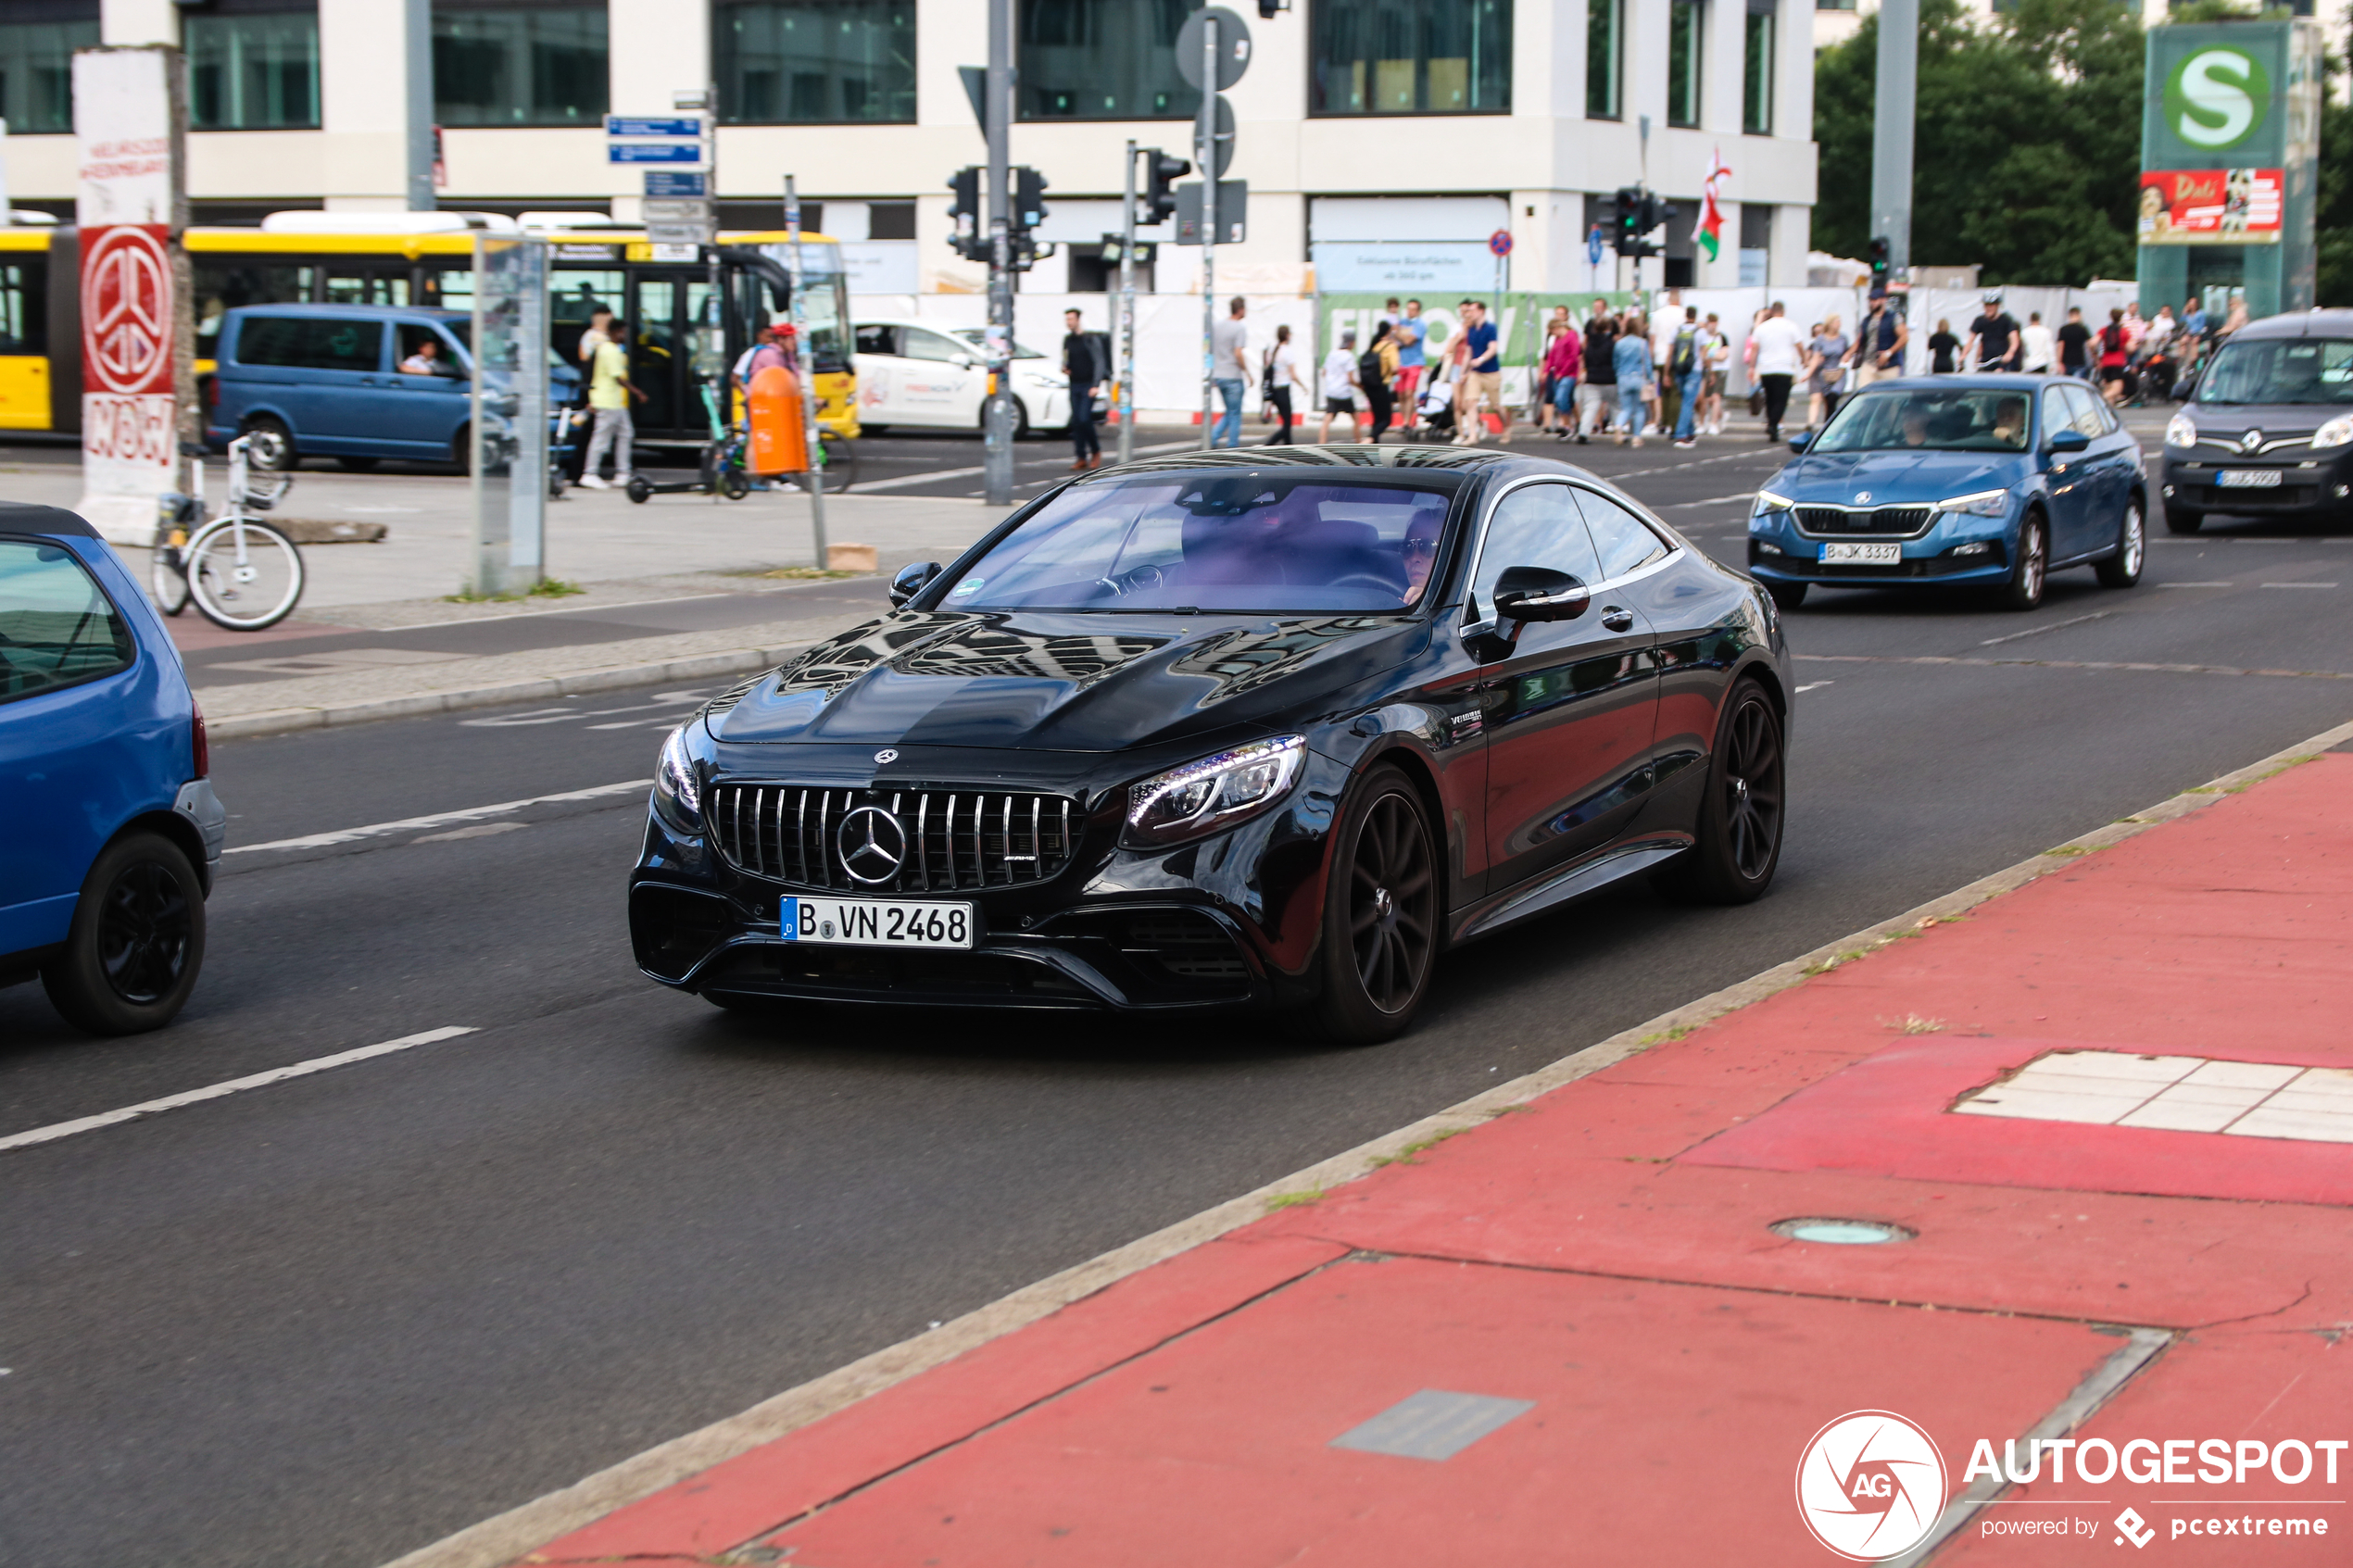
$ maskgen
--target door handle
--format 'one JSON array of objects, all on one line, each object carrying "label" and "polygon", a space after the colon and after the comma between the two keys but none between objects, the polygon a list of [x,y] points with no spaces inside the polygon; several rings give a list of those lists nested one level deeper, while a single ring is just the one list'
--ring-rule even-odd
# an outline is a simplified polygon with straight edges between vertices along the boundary
[{"label": "door handle", "polygon": [[1634,618],[1630,612],[1620,607],[1609,606],[1604,608],[1601,618],[1602,624],[1607,629],[1619,633],[1632,631],[1634,624]]}]

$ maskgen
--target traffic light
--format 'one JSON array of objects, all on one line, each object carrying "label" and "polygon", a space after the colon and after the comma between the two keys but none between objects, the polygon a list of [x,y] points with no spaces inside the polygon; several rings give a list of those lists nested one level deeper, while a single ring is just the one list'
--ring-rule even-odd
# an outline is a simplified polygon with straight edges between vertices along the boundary
[{"label": "traffic light", "polygon": [[1263,19],[1271,19],[1290,7],[1290,0],[1258,0],[1257,11]]},{"label": "traffic light", "polygon": [[1140,220],[1149,225],[1156,225],[1166,221],[1176,212],[1176,203],[1172,182],[1192,170],[1189,160],[1172,157],[1156,148],[1143,149],[1147,178]]},{"label": "traffic light", "polygon": [[1025,231],[1038,227],[1047,210],[1044,195],[1048,181],[1033,168],[1018,165],[1013,169],[1014,196],[1011,217],[1013,227]]},{"label": "traffic light", "polygon": [[977,166],[962,169],[946,182],[952,194],[950,246],[961,256],[973,260],[987,260],[988,247],[981,220],[980,194],[981,169]]},{"label": "traffic light", "polygon": [[1650,231],[1644,220],[1646,196],[1638,187],[1623,187],[1613,194],[1616,232],[1615,249],[1620,257],[1639,258],[1652,254],[1652,248],[1643,236]]},{"label": "traffic light", "polygon": [[1891,244],[1887,236],[1875,236],[1869,242],[1868,257],[1869,268],[1869,297],[1876,299],[1883,297],[1889,292]]},{"label": "traffic light", "polygon": [[[1675,221],[1679,215],[1679,210],[1675,206],[1661,199],[1655,194],[1645,192],[1642,198],[1642,233],[1646,236]],[[1655,253],[1657,246],[1646,240],[1645,245],[1651,252]]]}]

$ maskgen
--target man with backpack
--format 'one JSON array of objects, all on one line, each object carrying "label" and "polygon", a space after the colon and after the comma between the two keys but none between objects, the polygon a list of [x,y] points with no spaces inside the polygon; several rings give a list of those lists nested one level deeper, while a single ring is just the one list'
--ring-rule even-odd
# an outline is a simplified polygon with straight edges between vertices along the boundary
[{"label": "man with backpack", "polygon": [[1371,443],[1378,444],[1390,421],[1392,406],[1390,375],[1395,347],[1390,343],[1390,326],[1387,321],[1376,323],[1368,346],[1357,358],[1358,385],[1365,395],[1369,415]]},{"label": "man with backpack", "polygon": [[1680,449],[1695,446],[1697,415],[1704,366],[1697,307],[1685,307],[1682,320],[1670,341],[1667,357],[1667,370],[1679,391],[1680,409],[1674,434],[1674,445]]}]

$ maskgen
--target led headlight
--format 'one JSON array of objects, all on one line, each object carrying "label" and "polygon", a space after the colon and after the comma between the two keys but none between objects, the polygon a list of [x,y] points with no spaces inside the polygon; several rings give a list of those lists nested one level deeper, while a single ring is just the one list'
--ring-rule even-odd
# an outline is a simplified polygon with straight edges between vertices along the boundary
[{"label": "led headlight", "polygon": [[2007,490],[1991,490],[1946,499],[1934,503],[1934,510],[1993,518],[2006,517],[2012,498]]},{"label": "led headlight", "polygon": [[2312,436],[2310,445],[2316,449],[2331,448],[2353,443],[2353,413],[2338,416],[2321,426]]},{"label": "led headlight", "polygon": [[1761,518],[1786,513],[1793,508],[1793,501],[1761,488],[1755,495],[1752,516]]},{"label": "led headlight", "polygon": [[1234,825],[1277,803],[1296,782],[1305,749],[1303,737],[1294,734],[1249,744],[1169,771],[1131,785],[1123,842],[1131,847],[1152,847],[1184,841]]},{"label": "led headlight", "polygon": [[[2167,425],[2164,437],[2165,445],[2170,447],[2191,447],[2197,441],[2197,429],[2186,411],[2173,415]],[[2320,445],[2316,437],[2315,445]]]},{"label": "led headlight", "polygon": [[662,745],[658,761],[652,794],[654,809],[671,827],[690,834],[701,832],[700,803],[701,782],[698,771],[697,742],[706,735],[699,714],[670,734]]}]

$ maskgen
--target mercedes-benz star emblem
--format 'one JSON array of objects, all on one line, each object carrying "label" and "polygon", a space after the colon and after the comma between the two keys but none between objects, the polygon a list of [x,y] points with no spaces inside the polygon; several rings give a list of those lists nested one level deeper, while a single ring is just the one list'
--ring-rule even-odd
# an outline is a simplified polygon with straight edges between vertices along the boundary
[{"label": "mercedes-benz star emblem", "polygon": [[886,748],[875,753],[874,759],[877,765],[887,765],[898,760],[900,752],[894,748]]},{"label": "mercedes-benz star emblem", "polygon": [[893,814],[883,808],[868,806],[848,812],[837,832],[837,844],[844,869],[851,878],[869,886],[888,882],[899,872],[908,849],[906,832]]}]

